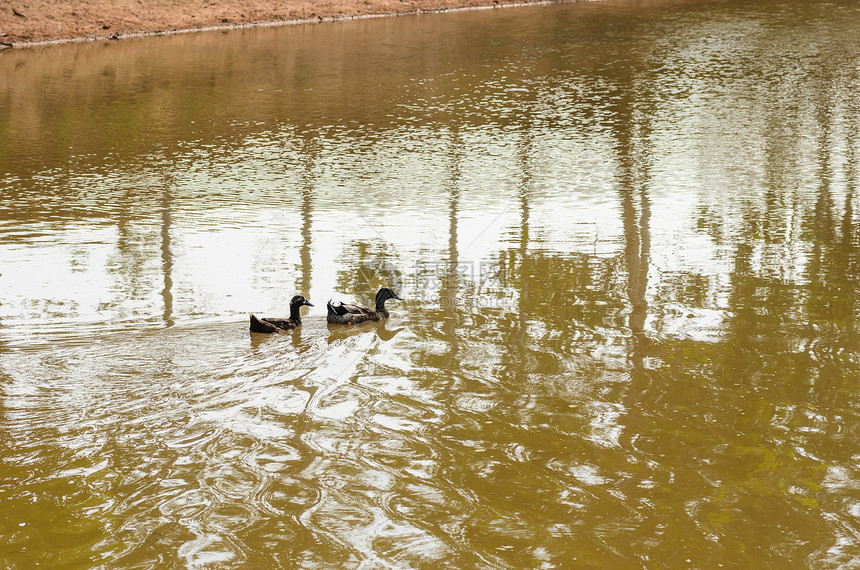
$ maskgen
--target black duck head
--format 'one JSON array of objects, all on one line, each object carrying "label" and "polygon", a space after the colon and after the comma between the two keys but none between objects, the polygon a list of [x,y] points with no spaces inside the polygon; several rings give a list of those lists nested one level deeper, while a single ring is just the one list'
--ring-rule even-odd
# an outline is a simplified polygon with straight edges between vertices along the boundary
[{"label": "black duck head", "polygon": [[388,288],[381,288],[378,292],[376,296],[376,302],[377,308],[384,305],[385,301],[389,299],[393,299],[402,300],[392,289]]},{"label": "black duck head", "polygon": [[314,305],[312,304],[301,295],[296,295],[291,299],[290,303],[290,307],[294,307],[308,306],[313,307]]}]

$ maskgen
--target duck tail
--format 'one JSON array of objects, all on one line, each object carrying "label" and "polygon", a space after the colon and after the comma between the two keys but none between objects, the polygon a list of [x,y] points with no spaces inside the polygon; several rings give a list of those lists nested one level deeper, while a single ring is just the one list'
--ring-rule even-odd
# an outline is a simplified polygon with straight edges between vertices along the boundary
[{"label": "duck tail", "polygon": [[274,332],[276,329],[276,327],[264,322],[257,318],[254,314],[250,314],[250,322],[249,329],[251,332],[268,333]]},{"label": "duck tail", "polygon": [[327,310],[329,315],[333,315],[340,316],[347,314],[347,310],[344,306],[342,302],[332,302],[330,299],[327,305]]}]

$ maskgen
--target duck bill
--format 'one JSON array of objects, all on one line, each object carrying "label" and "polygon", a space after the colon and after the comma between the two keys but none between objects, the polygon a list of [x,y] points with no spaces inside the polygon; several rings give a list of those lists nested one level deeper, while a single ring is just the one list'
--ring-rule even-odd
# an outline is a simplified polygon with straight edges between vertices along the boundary
[{"label": "duck bill", "polygon": [[315,306],[311,303],[307,301],[305,301],[303,305],[311,307],[313,307]]}]

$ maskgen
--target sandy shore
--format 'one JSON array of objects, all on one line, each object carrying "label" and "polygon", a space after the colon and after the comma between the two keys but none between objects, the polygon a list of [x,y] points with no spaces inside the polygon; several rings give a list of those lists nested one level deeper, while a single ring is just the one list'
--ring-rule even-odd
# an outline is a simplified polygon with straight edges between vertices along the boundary
[{"label": "sandy shore", "polygon": [[24,46],[42,43],[94,39],[99,40],[191,30],[215,29],[232,27],[340,19],[378,15],[390,15],[473,7],[536,3],[541,0],[79,0],[75,1],[53,0],[3,0],[0,5],[0,47]]}]

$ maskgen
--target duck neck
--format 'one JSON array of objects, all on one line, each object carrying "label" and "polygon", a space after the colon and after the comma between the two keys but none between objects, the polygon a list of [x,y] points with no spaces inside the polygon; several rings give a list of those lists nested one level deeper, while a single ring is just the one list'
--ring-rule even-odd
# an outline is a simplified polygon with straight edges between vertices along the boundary
[{"label": "duck neck", "polygon": [[301,324],[301,317],[300,312],[301,304],[290,304],[290,320],[295,321]]},{"label": "duck neck", "polygon": [[376,306],[375,308],[377,312],[382,313],[387,315],[387,310],[385,307],[386,298],[381,296],[377,296],[376,301]]}]

